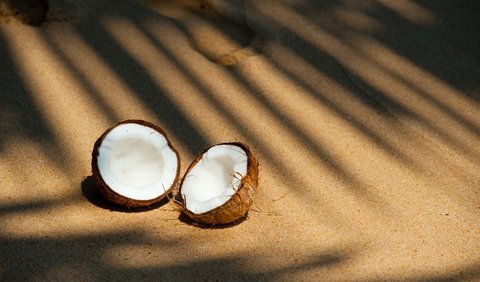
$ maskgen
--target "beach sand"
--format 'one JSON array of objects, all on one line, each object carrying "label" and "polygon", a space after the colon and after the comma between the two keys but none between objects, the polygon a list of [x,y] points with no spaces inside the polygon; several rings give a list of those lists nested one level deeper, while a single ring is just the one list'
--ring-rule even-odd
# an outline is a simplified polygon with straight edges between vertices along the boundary
[{"label": "beach sand", "polygon": [[[480,279],[480,92],[480,23],[478,1],[415,1],[411,0],[325,1],[301,0],[264,1],[242,0],[229,1],[211,0],[144,1],[124,0],[56,0],[51,2],[43,24],[34,27],[7,8],[0,15],[0,281],[243,281],[247,280],[290,281],[472,281]],[[172,204],[165,201],[148,210],[125,210],[103,201],[91,179],[91,153],[95,140],[111,125],[128,118],[148,120],[162,126],[181,156],[181,176],[202,149],[220,142],[237,141],[247,143],[260,159],[260,182],[254,204],[245,220],[231,226],[211,228],[198,227],[182,217]]]}]

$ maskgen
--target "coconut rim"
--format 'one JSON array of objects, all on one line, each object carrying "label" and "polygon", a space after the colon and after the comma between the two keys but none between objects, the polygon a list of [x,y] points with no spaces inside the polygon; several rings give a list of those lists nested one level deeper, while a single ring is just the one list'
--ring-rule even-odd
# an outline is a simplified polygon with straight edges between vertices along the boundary
[{"label": "coconut rim", "polygon": [[[148,121],[137,119],[128,119],[119,122],[106,130],[97,140],[94,145],[94,148],[92,152],[92,173],[97,185],[97,189],[103,189],[108,190],[108,194],[113,195],[118,198],[125,200],[128,203],[124,206],[131,207],[145,207],[160,201],[169,195],[178,183],[180,172],[180,157],[178,151],[174,148],[169,139],[166,132],[158,126]],[[116,192],[110,188],[101,175],[98,165],[99,148],[106,136],[115,128],[124,124],[137,124],[151,128],[161,134],[166,139],[168,147],[174,152],[177,158],[177,165],[175,177],[172,184],[164,193],[157,197],[149,200],[138,200],[127,197]]]},{"label": "coconut rim", "polygon": [[[236,142],[228,142],[216,144],[209,147],[200,152],[194,160],[190,165],[184,175],[179,185],[179,189],[178,194],[180,195],[181,203],[181,207],[182,211],[193,215],[196,217],[200,217],[224,208],[232,199],[236,195],[246,186],[247,179],[256,168],[252,167],[258,163],[253,153],[247,145],[241,142],[234,141]],[[207,151],[216,146],[220,146],[221,145],[231,145],[240,147],[245,153],[247,157],[247,171],[246,175],[243,175],[238,186],[238,188],[232,196],[223,204],[215,208],[205,212],[197,214],[189,210],[186,206],[186,201],[181,194],[182,190],[183,183],[187,175],[191,170],[202,158]],[[258,172],[256,176],[258,179]],[[209,225],[214,225],[213,223]],[[258,180],[255,182],[258,183]]]}]

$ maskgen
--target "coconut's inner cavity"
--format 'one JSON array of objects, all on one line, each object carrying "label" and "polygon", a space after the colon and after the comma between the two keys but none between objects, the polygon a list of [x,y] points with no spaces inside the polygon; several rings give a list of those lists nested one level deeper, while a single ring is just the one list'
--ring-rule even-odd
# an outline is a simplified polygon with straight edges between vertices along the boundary
[{"label": "coconut's inner cavity", "polygon": [[219,145],[211,148],[203,155],[201,160],[192,168],[186,176],[181,188],[182,196],[186,202],[187,209],[194,213],[198,214],[206,212],[226,203],[236,192],[241,182],[241,178],[247,173],[247,156],[241,147],[234,145]]},{"label": "coconut's inner cavity", "polygon": [[196,176],[198,189],[192,190],[192,197],[199,201],[206,201],[219,196],[231,185],[234,178],[234,170],[235,160],[229,156],[221,156],[213,159],[205,160],[198,168],[197,174]]},{"label": "coconut's inner cavity", "polygon": [[117,179],[124,184],[133,186],[138,188],[147,186],[159,180],[163,172],[163,158],[160,151],[151,144],[139,138],[129,138],[118,141],[112,153],[111,162],[111,168],[112,172]]},{"label": "coconut's inner cavity", "polygon": [[126,123],[113,128],[104,138],[98,150],[99,154],[97,160],[99,171],[104,181],[110,189],[123,196],[137,200],[150,200],[162,195],[171,187],[175,180],[178,166],[177,154],[169,147],[167,139],[159,132],[150,127],[135,123]]}]

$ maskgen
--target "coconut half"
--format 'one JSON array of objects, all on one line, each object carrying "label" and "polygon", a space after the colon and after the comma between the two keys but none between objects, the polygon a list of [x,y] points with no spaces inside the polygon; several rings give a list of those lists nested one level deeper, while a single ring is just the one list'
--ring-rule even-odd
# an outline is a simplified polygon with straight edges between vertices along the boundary
[{"label": "coconut half", "polygon": [[96,142],[92,154],[92,167],[93,175],[100,193],[107,199],[114,203],[127,207],[145,207],[160,201],[169,194],[177,182],[180,169],[180,163],[178,153],[169,141],[165,132],[160,128],[148,122],[141,120],[125,120],[108,129]]},{"label": "coconut half", "polygon": [[258,163],[253,154],[246,145],[238,142],[220,144],[210,147],[200,154],[189,167],[182,181],[179,192],[181,197],[183,213],[198,223],[213,225],[230,223],[243,217],[247,212],[253,202],[253,198],[258,185]]}]

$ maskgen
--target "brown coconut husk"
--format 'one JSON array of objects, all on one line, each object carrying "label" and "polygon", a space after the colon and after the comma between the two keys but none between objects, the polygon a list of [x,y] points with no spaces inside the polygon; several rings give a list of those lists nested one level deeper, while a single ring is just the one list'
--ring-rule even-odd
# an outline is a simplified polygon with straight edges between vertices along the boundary
[{"label": "brown coconut husk", "polygon": [[239,142],[232,142],[228,143],[223,143],[215,145],[232,145],[237,146],[243,149],[247,156],[247,174],[243,176],[239,175],[235,177],[241,177],[241,182],[235,194],[227,202],[220,206],[207,212],[200,214],[195,214],[187,209],[185,200],[181,195],[181,191],[185,177],[196,164],[201,160],[203,156],[212,146],[206,149],[196,157],[192,164],[190,165],[185,174],[180,185],[179,192],[181,204],[181,211],[192,220],[198,223],[208,225],[213,225],[228,224],[236,221],[244,217],[253,203],[253,199],[258,186],[258,167],[259,165],[257,159],[247,145]]},{"label": "brown coconut husk", "polygon": [[[162,200],[171,193],[178,181],[180,170],[180,160],[178,151],[171,144],[164,130],[157,126],[149,122],[142,120],[135,120],[124,120],[111,127],[96,140],[92,153],[92,173],[98,190],[101,195],[108,200],[118,205],[128,208],[132,208],[147,207]],[[128,198],[117,193],[110,188],[103,179],[98,168],[97,158],[99,154],[99,148],[103,140],[108,133],[116,127],[123,124],[127,124],[130,123],[134,123],[149,127],[163,135],[166,139],[169,147],[177,155],[177,170],[174,182],[169,188],[165,187],[165,193],[151,200],[139,200]]]}]

